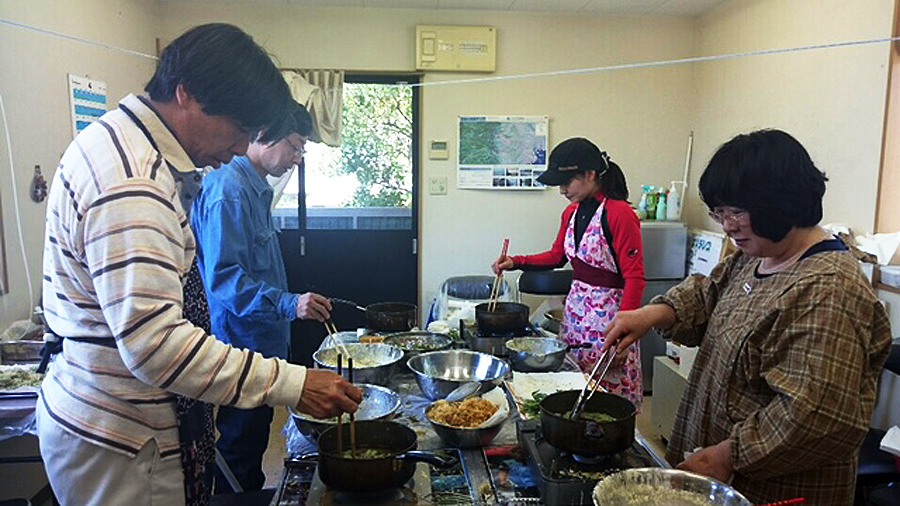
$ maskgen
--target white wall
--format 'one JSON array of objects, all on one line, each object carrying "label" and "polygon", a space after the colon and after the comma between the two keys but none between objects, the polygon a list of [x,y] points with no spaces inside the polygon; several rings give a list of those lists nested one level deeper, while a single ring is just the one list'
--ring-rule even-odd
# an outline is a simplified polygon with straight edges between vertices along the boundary
[{"label": "white wall", "polygon": [[[816,164],[829,178],[824,206],[824,222],[844,223],[858,233],[873,231],[888,67],[889,43],[876,44],[755,57],[696,65],[698,115],[693,163],[694,183],[698,179],[704,165],[717,147],[737,133],[765,127],[780,128],[792,134],[807,148]],[[890,37],[894,2],[889,0],[846,1],[842,0],[756,0],[729,2],[703,17],[699,26],[700,53],[711,55]],[[700,203],[695,186],[686,205],[688,219],[693,223],[714,227]]]},{"label": "white wall", "polygon": [[[425,87],[422,96],[422,141],[447,138],[454,153],[457,114],[529,114],[550,116],[551,144],[579,134],[593,139],[625,168],[633,195],[642,183],[662,184],[681,177],[687,132],[696,131],[691,180],[695,182],[714,148],[738,132],[763,127],[781,127],[799,137],[831,179],[826,197],[826,221],[841,221],[860,231],[872,230],[888,55],[887,43],[708,63],[560,77]],[[155,36],[166,43],[192,25],[212,21],[229,21],[244,27],[286,67],[412,71],[415,24],[494,25],[498,32],[498,76],[668,59],[889,36],[893,7],[892,0],[733,0],[699,19],[602,17],[480,11],[398,10],[350,8],[303,8],[272,2],[149,2],[137,0],[0,1],[2,17],[153,54]],[[36,299],[39,295],[44,206],[31,203],[27,196],[33,164],[40,162],[48,179],[70,138],[65,73],[72,72],[108,82],[111,105],[127,92],[140,89],[153,69],[149,60],[0,25],[0,87],[9,115],[26,242]],[[564,201],[555,191],[515,192],[457,190],[451,186],[447,196],[421,195],[421,306],[426,307],[446,276],[487,272],[504,236],[511,238],[511,253],[539,251],[550,245]],[[0,143],[0,188],[12,294],[0,297],[0,328],[28,315],[30,306],[15,230],[5,144]],[[685,215],[691,225],[715,229],[696,199],[696,186],[689,189]],[[455,177],[453,161],[430,161],[423,152],[421,182],[433,176]],[[424,83],[482,76],[469,74],[428,73]]]},{"label": "white wall", "polygon": [[[72,139],[68,97],[68,72],[107,82],[108,107],[112,108],[127,93],[141,90],[155,67],[154,60],[0,24],[0,91],[5,105],[11,142],[24,243],[35,300],[30,300],[16,222],[8,150],[4,136],[0,134],[0,185],[10,293],[0,296],[0,331],[14,321],[28,318],[32,308],[40,299],[45,205],[32,202],[29,193],[34,165],[39,164],[46,179],[50,182],[63,152]],[[70,0],[63,2],[48,0],[11,1],[3,0],[0,4],[0,18],[155,55],[155,39],[157,35],[157,4],[141,0]]]},{"label": "white wall", "polygon": [[[284,67],[337,68],[356,70],[411,71],[414,66],[415,24],[465,24],[497,26],[498,36],[497,76],[689,57],[694,54],[695,24],[688,18],[609,18],[520,13],[342,8],[305,8],[255,4],[251,6],[229,4],[213,9],[203,3],[163,2],[163,37],[170,39],[194,23],[224,20],[241,25],[273,53]],[[634,193],[641,181],[662,184],[681,176],[686,140],[694,117],[692,71],[688,65],[653,69],[455,85],[424,86],[422,96],[422,142],[439,138],[450,141],[451,153],[455,153],[457,116],[463,114],[549,115],[551,144],[578,135],[591,138],[624,167]],[[503,237],[511,237],[510,252],[517,253],[544,250],[553,239],[565,201],[555,190],[524,192],[456,190],[454,161],[430,161],[423,152],[421,182],[433,176],[448,176],[452,186],[446,196],[421,195],[420,255],[422,308],[426,309],[442,281],[452,275],[489,273],[489,265],[499,252]],[[428,73],[424,83],[489,76],[484,74]]]}]

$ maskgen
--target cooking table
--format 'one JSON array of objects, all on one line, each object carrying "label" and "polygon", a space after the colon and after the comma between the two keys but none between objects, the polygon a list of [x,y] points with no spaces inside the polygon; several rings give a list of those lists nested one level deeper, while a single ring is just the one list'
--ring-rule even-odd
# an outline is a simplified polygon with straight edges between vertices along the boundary
[{"label": "cooking table", "polygon": [[[517,427],[522,419],[514,401],[507,390],[511,411],[510,416],[490,446],[485,448],[449,450],[458,454],[468,485],[473,505],[504,504],[543,504],[538,497],[513,497],[514,493],[538,495],[537,487],[533,491],[513,490],[508,486],[498,485],[498,476],[497,464],[523,452]],[[392,419],[413,429],[418,435],[418,450],[443,450],[447,448],[425,418],[424,409],[431,401],[424,397],[410,371],[400,371],[393,374],[387,386],[399,394],[401,398],[401,407]],[[342,504],[328,496],[324,486],[312,470],[312,465],[304,464],[299,468],[287,461],[275,496],[270,506],[297,505]],[[434,473],[428,464],[419,463],[413,481],[415,495],[419,497],[431,496]],[[288,429],[289,455],[305,454],[315,451],[315,444],[303,437],[291,423]],[[654,452],[636,429],[635,434],[636,446],[646,451],[656,466],[668,467],[663,458]],[[289,489],[305,479],[309,482],[305,501],[285,500],[290,494]],[[378,504],[417,504],[398,497],[379,500]],[[301,441],[301,445],[290,447],[292,441]],[[540,482],[539,473],[531,473]],[[571,373],[559,374],[570,379]],[[421,500],[418,504],[434,504]]]}]

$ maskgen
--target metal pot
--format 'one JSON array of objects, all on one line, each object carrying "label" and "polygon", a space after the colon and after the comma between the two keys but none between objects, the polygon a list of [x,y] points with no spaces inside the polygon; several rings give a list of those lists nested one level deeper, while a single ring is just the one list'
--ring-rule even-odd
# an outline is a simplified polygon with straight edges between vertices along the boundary
[{"label": "metal pot", "polygon": [[505,342],[507,359],[513,370],[523,372],[554,372],[559,370],[563,363],[567,352],[573,349],[590,347],[591,343],[583,343],[576,345],[567,345],[565,342],[550,338],[528,337],[510,339]]},{"label": "metal pot", "polygon": [[540,419],[543,436],[550,443],[557,448],[571,453],[588,457],[618,453],[630,447],[634,440],[634,434],[636,410],[634,404],[625,398],[609,393],[597,392],[592,396],[584,408],[584,412],[603,412],[615,417],[615,421],[601,422],[583,419],[573,420],[567,418],[581,390],[569,390],[550,394],[540,402]]},{"label": "metal pot", "polygon": [[522,335],[529,326],[528,318],[530,309],[527,305],[513,302],[499,302],[492,305],[489,301],[477,305],[475,309],[476,315],[476,322],[478,329],[484,335]]},{"label": "metal pot", "polygon": [[[373,492],[400,487],[410,480],[414,473],[417,461],[424,461],[439,467],[449,467],[455,464],[457,460],[429,452],[414,451],[417,445],[417,436],[413,430],[401,424],[390,421],[365,421],[355,423],[356,442],[357,450],[372,449],[385,450],[387,456],[370,459],[355,459],[343,456],[337,446],[337,426],[325,430],[318,439],[318,469],[319,477],[325,485],[337,491],[358,492]],[[344,424],[340,427],[342,431],[343,450],[349,449],[350,439],[350,424]]]},{"label": "metal pot", "polygon": [[417,308],[414,304],[399,302],[384,302],[369,305],[365,307],[366,326],[369,330],[377,332],[398,332],[409,331],[417,325]]}]

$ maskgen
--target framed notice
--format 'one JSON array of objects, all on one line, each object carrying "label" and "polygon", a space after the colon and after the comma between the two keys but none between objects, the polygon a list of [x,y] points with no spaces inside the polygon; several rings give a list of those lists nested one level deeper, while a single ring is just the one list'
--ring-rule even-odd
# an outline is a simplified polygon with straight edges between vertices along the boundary
[{"label": "framed notice", "polygon": [[69,97],[73,137],[93,122],[100,118],[106,112],[107,95],[105,82],[89,79],[85,77],[68,74],[69,84]]},{"label": "framed notice", "polygon": [[528,190],[545,188],[536,178],[547,169],[548,118],[544,116],[459,116],[458,131],[458,156],[457,187],[461,189]]},{"label": "framed notice", "polygon": [[709,275],[713,269],[728,253],[731,249],[728,245],[729,240],[725,234],[702,230],[690,229],[688,236],[688,247],[687,270],[688,275],[696,273],[705,275]]}]

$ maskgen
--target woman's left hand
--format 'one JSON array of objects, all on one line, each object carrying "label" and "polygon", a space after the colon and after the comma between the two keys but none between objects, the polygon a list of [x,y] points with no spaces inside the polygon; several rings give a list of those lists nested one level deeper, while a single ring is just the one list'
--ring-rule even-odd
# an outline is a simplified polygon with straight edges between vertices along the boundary
[{"label": "woman's left hand", "polygon": [[715,445],[701,449],[695,452],[682,462],[676,466],[679,469],[696,473],[707,476],[722,482],[728,482],[733,474],[733,465],[731,447],[731,440],[726,440]]}]

